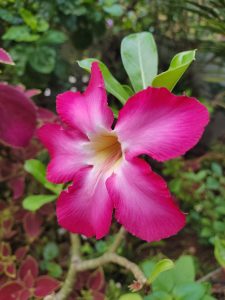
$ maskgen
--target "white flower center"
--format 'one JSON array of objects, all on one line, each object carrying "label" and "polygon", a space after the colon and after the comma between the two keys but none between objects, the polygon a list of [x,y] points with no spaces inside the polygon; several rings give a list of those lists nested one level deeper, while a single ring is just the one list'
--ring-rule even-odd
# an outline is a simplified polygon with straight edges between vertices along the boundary
[{"label": "white flower center", "polygon": [[115,133],[111,132],[105,132],[97,134],[91,137],[90,140],[89,146],[92,153],[92,157],[91,161],[94,166],[98,166],[105,172],[109,171],[112,172],[119,166],[122,160],[123,155],[120,142],[119,143],[118,138]]}]

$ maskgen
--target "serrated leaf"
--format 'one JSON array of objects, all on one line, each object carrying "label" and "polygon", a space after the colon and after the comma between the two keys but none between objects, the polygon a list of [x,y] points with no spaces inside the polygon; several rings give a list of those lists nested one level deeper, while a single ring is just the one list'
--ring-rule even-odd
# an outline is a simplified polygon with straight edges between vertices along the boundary
[{"label": "serrated leaf", "polygon": [[153,268],[148,278],[148,283],[150,284],[155,281],[156,278],[162,273],[170,269],[174,268],[174,264],[172,260],[168,259],[162,259],[162,260],[156,263]]},{"label": "serrated leaf", "polygon": [[53,201],[57,198],[57,195],[31,195],[27,197],[23,200],[23,208],[24,208],[30,211],[35,211],[42,207],[44,205]]},{"label": "serrated leaf", "polygon": [[174,56],[171,62],[168,70],[156,76],[153,81],[152,84],[153,87],[165,87],[169,90],[172,91],[175,86],[184,73],[190,65],[195,59],[195,56],[196,50],[191,50],[189,51],[180,52]]},{"label": "serrated leaf", "polygon": [[142,33],[137,33],[126,36],[122,41],[121,46],[121,55],[123,64],[126,71],[128,75],[134,89],[137,92],[151,85],[152,81],[157,74],[158,64],[158,59],[157,48],[153,37],[150,32],[140,32]]},{"label": "serrated leaf", "polygon": [[104,78],[105,84],[107,91],[113,95],[123,104],[124,104],[129,97],[129,95],[126,90],[123,87],[111,73],[104,63],[96,59],[92,58],[88,58],[80,61],[78,61],[79,66],[84,69],[90,72],[91,70],[91,64],[96,61],[98,62],[100,68]]}]

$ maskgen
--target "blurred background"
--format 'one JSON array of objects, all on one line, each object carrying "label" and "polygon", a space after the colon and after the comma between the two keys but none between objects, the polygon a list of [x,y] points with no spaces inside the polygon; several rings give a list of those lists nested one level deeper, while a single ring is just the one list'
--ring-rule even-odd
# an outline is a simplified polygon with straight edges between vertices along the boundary
[{"label": "blurred background", "polygon": [[[6,81],[13,85],[23,85],[28,89],[40,89],[41,93],[33,98],[36,105],[55,112],[55,96],[65,90],[84,90],[90,77],[75,61],[90,57],[97,58],[104,62],[119,81],[126,84],[128,79],[121,62],[120,51],[121,40],[128,34],[136,32],[149,31],[154,35],[159,53],[159,72],[166,70],[172,58],[176,53],[197,48],[196,60],[181,79],[173,92],[177,94],[185,93],[198,99],[207,106],[211,114],[211,121],[200,143],[183,157],[162,164],[151,161],[154,170],[162,175],[166,179],[175,199],[183,211],[187,212],[187,226],[176,236],[160,242],[148,244],[128,235],[119,249],[120,253],[142,265],[145,272],[149,272],[153,258],[168,257],[172,259],[183,257],[191,259],[188,267],[185,263],[181,269],[189,268],[193,262],[194,277],[198,279],[216,270],[207,280],[210,284],[204,285],[204,295],[193,297],[197,290],[193,290],[189,296],[179,296],[159,285],[152,290],[163,292],[159,298],[141,295],[147,300],[162,299],[198,300],[205,299],[225,299],[225,276],[223,272],[225,265],[225,144],[225,4],[225,0],[141,0],[137,1],[115,0],[23,0],[0,0],[0,46],[10,53],[16,65],[14,67],[1,65],[1,81]],[[42,162],[47,163],[47,154],[39,151],[41,146],[35,140],[35,151],[30,147],[22,150],[14,149],[2,145],[0,153],[0,197],[2,204],[0,208],[0,239],[11,247],[11,253],[22,247],[39,262],[41,272],[62,281],[67,271],[68,236],[56,223],[54,211],[50,205],[32,214],[22,209],[20,203],[29,193],[46,193],[45,189],[27,172],[23,173],[23,184],[13,183],[10,177],[12,170],[17,174],[22,172],[24,162],[29,158],[38,157]],[[101,275],[101,281],[97,287],[85,284],[86,278],[94,274],[86,274],[71,299],[117,299],[129,291],[127,287],[131,280],[130,275],[116,267],[110,266],[105,269],[105,275]],[[81,251],[85,257],[95,257],[103,253],[107,248],[118,228],[115,224],[109,237],[101,241],[83,240]],[[10,280],[15,281],[16,276],[6,272],[0,276],[0,287]],[[120,104],[110,95],[110,103],[119,108]],[[16,269],[20,267],[20,261],[11,259]],[[4,221],[11,222],[5,230]],[[167,293],[172,297],[167,299],[163,293]],[[48,215],[48,223],[42,221]],[[21,192],[15,197],[16,189]],[[99,294],[94,298],[94,291]]]}]

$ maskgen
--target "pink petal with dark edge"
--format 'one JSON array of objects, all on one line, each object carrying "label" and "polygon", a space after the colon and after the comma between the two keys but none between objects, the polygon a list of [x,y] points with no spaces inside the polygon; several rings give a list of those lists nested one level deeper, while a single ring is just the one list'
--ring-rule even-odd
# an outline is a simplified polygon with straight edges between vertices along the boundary
[{"label": "pink petal with dark edge", "polygon": [[157,160],[164,161],[182,155],[196,144],[202,136],[204,129],[209,120],[209,114],[205,106],[193,98],[185,96],[177,96],[168,91],[166,88],[154,88],[151,87],[139,92],[130,98],[119,113],[118,121],[116,125],[115,130],[118,135],[120,141],[123,145],[124,149],[129,158],[135,157],[141,154],[147,154]]},{"label": "pink petal with dark edge", "polygon": [[107,103],[107,97],[103,78],[99,67],[96,62],[92,64],[91,73],[91,77],[86,91],[82,94],[78,92],[71,92],[73,91],[66,92],[57,96],[57,111],[63,121],[70,126],[78,129],[85,134],[95,133],[102,129],[110,129],[112,125],[114,118],[113,113],[109,107]]},{"label": "pink petal with dark edge", "polygon": [[72,232],[82,234],[88,237],[96,236],[97,240],[108,234],[112,216],[112,202],[108,194],[105,184],[105,178],[93,168],[87,168],[78,172],[75,176],[75,180],[72,186],[66,191],[62,192],[57,202],[57,218],[60,225],[64,228]]},{"label": "pink petal with dark edge", "polygon": [[149,242],[160,240],[176,234],[185,224],[185,216],[175,205],[164,180],[150,169],[149,165],[143,160],[136,158],[130,162],[126,161],[123,162],[121,167],[107,180],[107,187],[114,204],[115,212],[115,216],[118,222],[122,224],[127,230],[127,231],[140,238]]}]

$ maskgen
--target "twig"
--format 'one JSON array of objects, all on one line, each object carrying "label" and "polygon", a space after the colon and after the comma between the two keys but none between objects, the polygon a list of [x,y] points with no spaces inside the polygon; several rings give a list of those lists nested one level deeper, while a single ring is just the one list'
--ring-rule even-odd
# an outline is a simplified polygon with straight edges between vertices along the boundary
[{"label": "twig", "polygon": [[197,280],[197,282],[204,282],[208,280],[212,277],[213,277],[218,274],[222,271],[222,268],[220,267],[204,276]]},{"label": "twig", "polygon": [[78,235],[71,234],[70,236],[71,242],[71,259],[69,269],[65,280],[59,292],[54,295],[51,295],[44,298],[44,300],[67,300],[69,296],[73,289],[76,277],[77,270],[75,261],[79,261],[80,259],[80,250],[79,252],[80,246],[80,240],[78,236]]},{"label": "twig", "polygon": [[76,264],[76,270],[79,272],[91,269],[94,269],[100,266],[104,265],[108,263],[114,263],[119,265],[123,267],[132,272],[140,287],[140,289],[146,284],[147,280],[147,279],[139,267],[134,263],[125,258],[114,253],[106,253],[101,256],[97,258],[84,261],[81,261]]},{"label": "twig", "polygon": [[120,245],[122,241],[125,236],[126,232],[125,228],[122,226],[119,231],[116,235],[115,239],[111,246],[109,248],[107,252],[110,253],[116,252],[116,251]]}]

